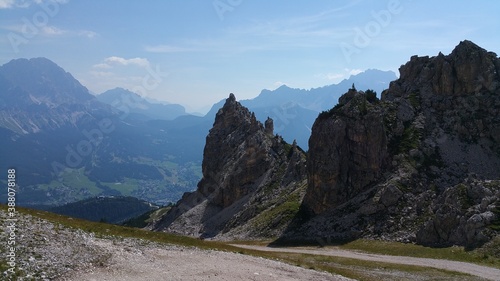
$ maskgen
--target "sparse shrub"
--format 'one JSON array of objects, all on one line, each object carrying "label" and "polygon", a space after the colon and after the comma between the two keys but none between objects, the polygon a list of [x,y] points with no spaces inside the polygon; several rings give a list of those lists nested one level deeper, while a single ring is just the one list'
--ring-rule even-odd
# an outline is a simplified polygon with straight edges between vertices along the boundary
[{"label": "sparse shrub", "polygon": [[415,108],[421,107],[420,106],[420,102],[419,98],[416,93],[411,93],[408,97],[408,99],[411,105]]},{"label": "sparse shrub", "polygon": [[494,207],[493,212],[495,215],[495,219],[491,224],[489,227],[491,229],[496,231],[500,231],[500,202],[497,202],[495,208]]},{"label": "sparse shrub", "polygon": [[339,112],[338,109],[343,106],[341,104],[337,104],[332,108],[331,109],[326,111],[322,111],[318,116],[319,121],[320,120],[324,120],[329,118],[334,115],[334,114]]},{"label": "sparse shrub", "polygon": [[393,138],[390,142],[389,147],[393,154],[407,153],[409,151],[418,147],[420,140],[421,136],[421,132],[411,125],[406,125],[402,136]]},{"label": "sparse shrub", "polygon": [[376,103],[380,100],[377,98],[376,91],[369,89],[365,91],[366,100],[371,103]]}]

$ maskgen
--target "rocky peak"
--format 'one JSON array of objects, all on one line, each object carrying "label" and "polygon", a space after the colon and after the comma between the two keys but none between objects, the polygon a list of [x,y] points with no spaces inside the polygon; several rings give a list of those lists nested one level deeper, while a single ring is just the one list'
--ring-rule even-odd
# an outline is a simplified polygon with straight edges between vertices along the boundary
[{"label": "rocky peak", "polygon": [[[392,102],[399,112],[405,112],[406,118],[400,122],[400,128],[403,122],[410,122],[413,118],[418,117],[420,126],[424,130],[419,133],[427,139],[423,144],[430,145],[427,150],[440,149],[440,157],[450,166],[456,165],[457,174],[465,176],[469,171],[488,178],[500,176],[499,170],[483,163],[497,163],[491,159],[485,160],[486,155],[496,156],[500,154],[499,142],[500,138],[500,61],[494,52],[489,52],[469,41],[463,41],[448,55],[439,54],[435,57],[419,57],[413,56],[410,61],[400,68],[401,75],[398,80],[391,82],[391,86],[383,94],[382,100]],[[459,149],[450,149],[458,146],[469,146],[472,152],[459,153]],[[482,148],[477,150],[473,144],[478,144]]]},{"label": "rocky peak", "polygon": [[473,94],[483,91],[496,92],[500,86],[500,61],[495,53],[489,52],[473,43],[466,40],[459,43],[450,54],[446,56],[441,53],[437,56],[433,57],[424,56],[424,57],[413,56],[406,64],[400,67],[400,78],[391,83],[390,89],[383,94],[383,100],[392,100],[406,93],[418,93],[426,99],[431,99],[433,95],[443,95],[441,96]]},{"label": "rocky peak", "polygon": [[[155,228],[162,229],[198,236],[215,236],[247,222],[271,205],[276,206],[278,198],[283,199],[279,194],[297,194],[296,190],[298,186],[295,181],[304,181],[305,175],[305,154],[297,148],[284,142],[281,137],[273,135],[273,122],[270,118],[265,122],[266,126],[256,120],[255,115],[237,101],[234,95],[230,94],[221,109],[217,112],[213,126],[206,139],[202,167],[203,177],[199,183],[196,191],[185,195],[177,204]],[[303,194],[297,197],[293,200],[299,200]],[[287,219],[281,223],[286,226]],[[195,220],[191,219],[194,215]]]},{"label": "rocky peak", "polygon": [[265,131],[267,135],[272,136],[273,136],[274,132],[274,125],[273,118],[272,120],[269,116],[265,122]]},{"label": "rocky peak", "polygon": [[0,75],[3,76],[13,84],[29,94],[31,99],[31,103],[36,104],[44,104],[50,107],[54,107],[62,104],[83,103],[94,99],[87,89],[78,82],[72,75],[50,60],[45,58],[34,58],[30,59],[14,59],[0,67]]},{"label": "rocky peak", "polygon": [[14,59],[0,67],[0,126],[20,134],[27,134],[56,129],[67,126],[77,127],[83,123],[93,122],[97,119],[102,118],[102,114],[109,116],[112,112],[109,107],[99,102],[70,74],[53,62],[45,58],[33,58],[31,59]]},{"label": "rocky peak", "polygon": [[461,245],[476,247],[499,234],[489,226],[500,220],[496,207],[499,203],[500,151],[500,61],[496,54],[487,51],[469,41],[463,41],[448,55],[439,54],[433,57],[413,57],[400,68],[400,78],[392,82],[387,90],[383,92],[381,101],[367,99],[367,95],[353,88],[340,98],[338,104],[329,111],[321,113],[314,124],[309,142],[308,173],[308,188],[303,204],[316,215],[294,234],[303,238],[325,234],[342,239],[353,239],[360,236],[380,237],[437,246]]},{"label": "rocky peak", "polygon": [[352,89],[339,98],[339,104],[329,112],[325,112],[320,115],[312,127],[312,134],[309,141],[308,190],[304,202],[305,206],[317,214],[329,209],[339,206],[363,191],[380,177],[387,160],[387,139],[385,133],[382,112],[377,104],[369,102],[363,92]]},{"label": "rocky peak", "polygon": [[[200,192],[207,196],[212,194],[214,203],[226,208],[250,190],[244,186],[250,184],[254,179],[262,175],[269,168],[270,162],[266,152],[271,144],[269,137],[264,133],[264,129],[261,123],[257,121],[254,114],[237,102],[234,95],[230,94],[224,105],[217,113],[213,127],[207,136],[202,166],[203,178],[198,186]],[[219,193],[215,197],[213,192]]]}]

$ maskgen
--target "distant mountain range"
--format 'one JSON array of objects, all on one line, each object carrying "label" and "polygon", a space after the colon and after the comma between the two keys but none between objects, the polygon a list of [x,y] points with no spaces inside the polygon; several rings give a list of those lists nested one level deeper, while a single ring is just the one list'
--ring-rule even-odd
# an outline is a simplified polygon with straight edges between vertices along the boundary
[{"label": "distant mountain range", "polygon": [[151,102],[135,93],[122,88],[114,88],[116,89],[109,90],[97,96],[97,99],[102,102],[110,105],[128,114],[133,115],[137,118],[149,119],[152,120],[156,119],[163,120],[172,120],[178,117],[186,114],[185,108],[183,106],[176,104],[161,104],[157,102]]},{"label": "distant mountain range", "polygon": [[[0,147],[0,168],[4,170],[11,167],[18,169],[19,190],[18,203],[25,205],[59,205],[99,195],[132,196],[160,204],[164,204],[178,200],[184,192],[194,190],[201,175],[201,160],[206,137],[222,104],[218,103],[203,117],[186,114],[185,110],[181,105],[155,103],[125,89],[116,88],[94,96],[69,73],[46,58],[17,59],[0,66]],[[394,73],[375,70],[370,70],[345,80],[338,84],[308,90],[294,89],[284,86],[273,91],[263,90],[256,99],[241,101],[262,121],[270,117],[274,119],[274,131],[291,143],[295,138],[301,147],[307,150],[307,142],[312,124],[319,112],[333,107],[337,102],[339,95],[354,84],[361,89],[369,88],[379,91],[395,78]],[[5,194],[1,194],[0,200],[6,200]]]},{"label": "distant mountain range", "polygon": [[[378,93],[379,97],[382,91],[389,87],[389,83],[397,78],[394,72],[370,69],[342,81],[338,84],[334,84],[318,88],[313,88],[308,90],[293,88],[284,85],[274,90],[263,90],[255,99],[243,100],[239,102],[253,112],[254,112],[258,120],[264,123],[268,116],[274,120],[274,128],[276,133],[284,137],[285,140],[291,143],[295,139],[300,147],[306,150],[308,149],[308,141],[313,123],[320,112],[328,110],[337,104],[339,97],[354,84],[357,89],[362,90],[372,89]],[[217,110],[223,106],[224,100],[213,106],[207,116],[215,116]]]},{"label": "distant mountain range", "polygon": [[[19,188],[17,203],[24,205],[58,205],[98,195],[127,195],[162,204],[178,199],[184,192],[193,189],[200,177],[202,149],[206,132],[199,129],[197,124],[168,121],[155,122],[150,119],[135,118],[119,109],[99,101],[83,86],[67,72],[49,60],[44,58],[14,60],[0,67],[0,165],[1,169],[16,168]],[[1,194],[0,200],[6,200],[5,193]]]}]

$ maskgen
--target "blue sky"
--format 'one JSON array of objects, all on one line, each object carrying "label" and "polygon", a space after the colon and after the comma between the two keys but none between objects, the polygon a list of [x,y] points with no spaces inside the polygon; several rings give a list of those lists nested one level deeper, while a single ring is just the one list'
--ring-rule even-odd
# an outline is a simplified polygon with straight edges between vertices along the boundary
[{"label": "blue sky", "polygon": [[118,86],[133,90],[144,96],[184,105],[191,111],[201,111],[234,92],[238,99],[254,98],[263,89],[273,89],[283,84],[293,87],[308,89],[333,84],[361,71],[372,68],[395,71],[413,55],[435,55],[440,51],[447,55],[461,40],[468,39],[488,50],[500,53],[500,1],[428,1],[424,0],[338,1],[324,0],[310,1],[216,0],[127,1],[109,0],[0,0],[0,65],[16,58],[47,57],[68,71],[92,92],[99,93]]}]

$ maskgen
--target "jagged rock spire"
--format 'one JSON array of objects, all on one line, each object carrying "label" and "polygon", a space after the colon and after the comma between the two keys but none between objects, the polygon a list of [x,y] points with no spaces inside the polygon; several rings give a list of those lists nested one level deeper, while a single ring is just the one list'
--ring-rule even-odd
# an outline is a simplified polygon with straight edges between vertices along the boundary
[{"label": "jagged rock spire", "polygon": [[274,128],[273,119],[269,117],[268,117],[266,121],[265,122],[265,131],[266,135],[271,136],[275,135],[274,134]]}]

